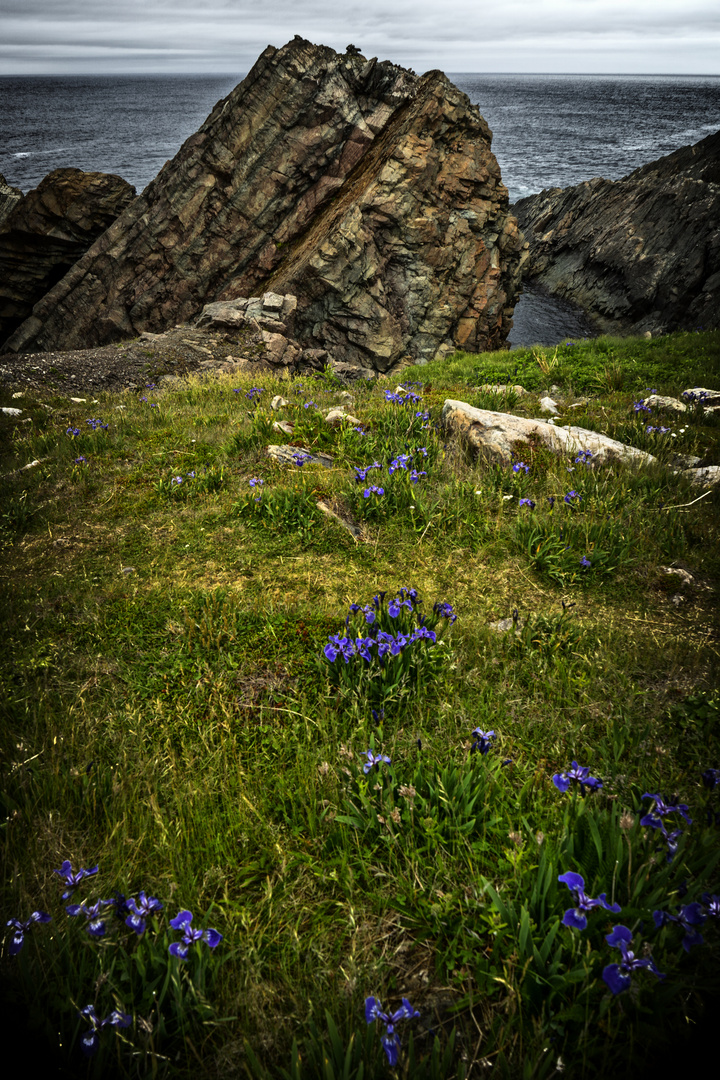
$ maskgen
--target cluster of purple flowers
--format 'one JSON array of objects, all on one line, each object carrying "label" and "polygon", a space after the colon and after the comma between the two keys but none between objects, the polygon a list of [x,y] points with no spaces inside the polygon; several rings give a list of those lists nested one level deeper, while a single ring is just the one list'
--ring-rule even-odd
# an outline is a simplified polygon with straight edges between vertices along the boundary
[{"label": "cluster of purple flowers", "polygon": [[419,1017],[420,1013],[412,1007],[407,998],[402,998],[401,1007],[391,1014],[384,1012],[379,1000],[373,996],[369,996],[365,1002],[365,1017],[368,1024],[378,1020],[385,1024],[385,1030],[380,1038],[390,1066],[396,1067],[401,1044],[394,1026],[401,1020]]},{"label": "cluster of purple flowers", "polygon": [[660,426],[656,426],[648,425],[646,428],[646,432],[649,434],[657,433],[663,435],[669,433],[671,429],[667,427]]},{"label": "cluster of purple flowers", "polygon": [[312,460],[312,454],[298,453],[293,455],[293,460],[297,467],[302,467],[308,461]]},{"label": "cluster of purple flowers", "polygon": [[572,490],[564,495],[564,502],[572,506],[574,499],[581,501],[582,497],[576,490]]},{"label": "cluster of purple flowers", "polygon": [[704,390],[695,391],[690,390],[683,392],[682,397],[689,403],[702,403],[711,396],[709,392]]},{"label": "cluster of purple flowers", "polygon": [[371,464],[363,468],[355,467],[355,478],[358,483],[365,483],[368,471],[375,469],[381,469],[382,467],[379,462],[376,461]]},{"label": "cluster of purple flowers", "polygon": [[71,437],[75,437],[80,435],[80,430],[76,427],[68,427],[66,430],[66,434]]},{"label": "cluster of purple flowers", "polygon": [[524,506],[528,506],[531,510],[535,508],[536,504],[532,499],[528,498],[521,498],[519,501],[519,505],[520,507]]},{"label": "cluster of purple flowers", "polygon": [[102,420],[94,418],[89,418],[85,421],[92,429],[94,431],[98,429],[105,430],[109,430],[109,425],[103,422]]},{"label": "cluster of purple flowers", "polygon": [[406,647],[412,646],[416,641],[424,639],[436,644],[436,633],[425,626],[420,626],[408,634],[398,633],[394,635],[379,629],[374,636],[353,638],[330,635],[329,640],[324,649],[324,655],[332,664],[341,654],[346,664],[356,655],[369,662],[374,658],[371,649],[375,648],[378,659],[383,660],[388,653],[392,656],[399,656]]},{"label": "cluster of purple flowers", "polygon": [[519,473],[522,469],[527,475],[531,469],[528,465],[521,461],[512,464],[512,471],[515,473]]},{"label": "cluster of purple flowers", "polygon": [[633,408],[636,414],[642,411],[649,413],[652,411],[650,407],[642,399],[633,403]]},{"label": "cluster of purple flowers", "polygon": [[591,451],[587,450],[580,450],[577,456],[574,460],[575,463],[589,464],[590,460],[593,456]]},{"label": "cluster of purple flowers", "polygon": [[416,404],[421,400],[420,395],[408,390],[406,393],[395,393],[391,391],[385,391],[385,398],[387,401],[397,405],[403,406],[409,404]]},{"label": "cluster of purple flowers", "polygon": [[[257,398],[264,392],[264,388],[252,387],[245,393],[245,397],[251,401],[253,401]],[[234,392],[239,392],[239,389]]]},{"label": "cluster of purple flowers", "polygon": [[591,776],[589,767],[583,767],[578,765],[577,761],[573,761],[569,769],[562,773],[552,775],[552,781],[556,788],[562,793],[566,793],[572,783],[578,783],[580,787],[580,793],[584,796],[586,787],[589,791],[594,791],[602,788],[602,781]]},{"label": "cluster of purple flowers", "polygon": [[376,485],[371,485],[363,490],[363,497],[367,499],[373,494],[380,496],[384,495],[384,488]]}]

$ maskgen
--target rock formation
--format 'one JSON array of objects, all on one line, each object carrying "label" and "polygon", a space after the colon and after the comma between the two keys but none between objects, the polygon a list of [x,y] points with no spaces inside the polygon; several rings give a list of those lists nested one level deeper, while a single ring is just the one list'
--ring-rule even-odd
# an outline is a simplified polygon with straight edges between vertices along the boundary
[{"label": "rock formation", "polygon": [[136,200],[50,292],[7,344],[16,351],[82,348],[160,330],[198,316],[204,304],[270,293],[297,296],[293,336],[303,347],[329,350],[337,361],[385,371],[400,358],[431,359],[440,348],[493,349],[504,345],[519,287],[523,246],[491,148],[491,133],[475,106],[437,70],[420,77],[391,63],[367,60],[352,48],[344,55],[297,38],[281,49],[267,47],[243,82],[224,100]]},{"label": "rock formation", "polygon": [[525,274],[554,294],[582,306],[604,332],[661,333],[677,329],[720,328],[720,132],[642,167],[619,181],[597,179],[564,189],[550,189],[520,201],[513,207],[531,250]]},{"label": "rock formation", "polygon": [[[78,169],[66,168],[49,173],[35,189],[24,196],[16,189],[0,185],[0,343],[31,314],[34,304],[43,297],[133,200],[136,190],[119,176],[100,173],[86,173]],[[3,217],[2,206],[7,206],[8,213]]]},{"label": "rock formation", "polygon": [[23,197],[21,190],[13,187],[7,183],[4,177],[0,173],[0,230],[5,220],[16,205]]}]

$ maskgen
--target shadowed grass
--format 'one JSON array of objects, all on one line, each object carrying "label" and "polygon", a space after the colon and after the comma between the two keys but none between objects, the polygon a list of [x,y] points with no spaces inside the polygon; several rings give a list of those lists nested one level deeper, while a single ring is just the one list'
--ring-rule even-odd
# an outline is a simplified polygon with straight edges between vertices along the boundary
[{"label": "shadowed grass", "polygon": [[[29,927],[19,956],[2,955],[5,1016],[67,1076],[81,1068],[79,1010],[91,1002],[102,1019],[117,1007],[134,1016],[129,1029],[103,1028],[90,1075],[387,1076],[381,1023],[365,1024],[363,1001],[373,994],[392,1012],[406,996],[422,1018],[402,1023],[398,1076],[551,1076],[560,1057],[574,1077],[641,1076],[649,1044],[662,1054],[717,1001],[718,919],[703,922],[704,944],[685,950],[677,922],[656,929],[652,916],[718,893],[718,791],[703,784],[701,772],[719,768],[717,670],[718,497],[676,472],[678,453],[719,464],[718,421],[700,408],[677,419],[637,417],[632,404],[650,388],[676,396],[690,385],[720,386],[718,333],[640,340],[603,339],[546,350],[456,357],[384,381],[350,388],[361,429],[324,422],[343,390],[332,377],[234,382],[189,380],[177,389],[105,395],[91,406],[25,395],[23,425],[0,416],[4,474],[40,458],[39,466],[0,479],[0,542],[3,558],[1,689],[3,911],[7,920],[47,910],[54,921]],[[652,451],[659,463],[638,472],[527,450],[521,471],[475,461],[437,425],[446,396],[531,417],[553,383],[563,422],[590,427]],[[436,602],[449,602],[458,616],[436,647],[423,640],[427,666],[396,684],[377,659],[332,672],[322,650],[334,636],[363,636],[365,615],[348,607],[416,588],[427,616]],[[115,890],[136,898],[141,889],[164,904],[140,937],[111,911],[106,935],[94,939],[64,905],[110,898]],[[613,998],[601,972],[621,955],[603,940],[619,921],[632,931],[639,956],[646,944],[665,979],[634,972],[632,991]],[[585,932],[561,923],[573,897],[557,877],[569,870],[583,875],[588,896],[606,893],[623,912],[591,911]],[[185,962],[169,958],[170,919],[183,909],[224,936],[216,949],[198,941]],[[676,814],[666,826],[681,833],[671,862],[662,831],[640,823],[651,807],[646,792],[689,805],[692,825]],[[264,447],[288,442],[334,455],[334,467],[279,465]],[[562,795],[551,780],[575,760],[604,781],[600,792]],[[75,869],[101,867],[64,902],[57,870],[67,858]],[[487,755],[472,750],[475,728],[496,732]],[[354,523],[356,536],[316,506],[320,499]],[[530,394],[470,388],[520,382]],[[364,771],[368,750],[391,759]],[[272,426],[278,417],[296,426],[290,437]],[[659,421],[676,434],[647,433]],[[275,393],[290,403],[273,411]]]}]

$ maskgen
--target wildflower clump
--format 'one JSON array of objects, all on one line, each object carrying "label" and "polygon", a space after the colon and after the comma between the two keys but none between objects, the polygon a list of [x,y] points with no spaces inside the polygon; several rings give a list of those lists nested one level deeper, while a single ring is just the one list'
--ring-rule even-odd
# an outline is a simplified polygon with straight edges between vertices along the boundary
[{"label": "wildflower clump", "polygon": [[349,694],[353,694],[381,708],[388,700],[406,695],[409,690],[438,675],[447,653],[438,637],[441,628],[455,622],[456,616],[451,605],[445,601],[436,603],[428,615],[421,613],[422,602],[414,588],[401,588],[397,594],[389,599],[387,592],[381,592],[365,605],[351,604],[343,633],[330,635],[323,651],[330,668],[330,680]]}]

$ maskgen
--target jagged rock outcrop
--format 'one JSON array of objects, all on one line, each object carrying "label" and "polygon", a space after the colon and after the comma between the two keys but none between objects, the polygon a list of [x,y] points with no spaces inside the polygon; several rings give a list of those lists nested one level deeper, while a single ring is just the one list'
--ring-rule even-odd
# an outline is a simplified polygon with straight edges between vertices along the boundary
[{"label": "jagged rock outcrop", "polygon": [[3,220],[2,210],[4,191],[0,186],[0,342],[4,341],[31,313],[34,305],[54,286],[133,200],[136,190],[121,177],[102,173],[88,173],[72,168],[63,168],[50,173],[27,196],[5,185],[9,194],[4,202],[10,209]]},{"label": "jagged rock outcrop", "polygon": [[520,201],[513,207],[531,250],[525,274],[554,294],[580,305],[605,332],[658,333],[679,329],[714,328],[720,327],[720,132],[642,167],[619,181],[596,179],[565,189],[550,189]]},{"label": "jagged rock outcrop", "polygon": [[328,349],[336,361],[385,370],[402,357],[431,358],[441,345],[475,350],[502,347],[511,324],[524,249],[491,148],[491,133],[475,106],[437,70],[420,77],[391,63],[368,60],[352,49],[343,55],[297,38],[281,49],[267,47],[243,82],[223,101],[138,198],[41,302],[7,345],[17,351],[78,348],[159,331],[196,317],[207,303],[271,293],[297,295],[293,336],[306,348]]},{"label": "jagged rock outcrop", "polygon": [[21,190],[8,184],[3,175],[0,173],[0,230],[5,220],[12,210],[23,197]]}]

